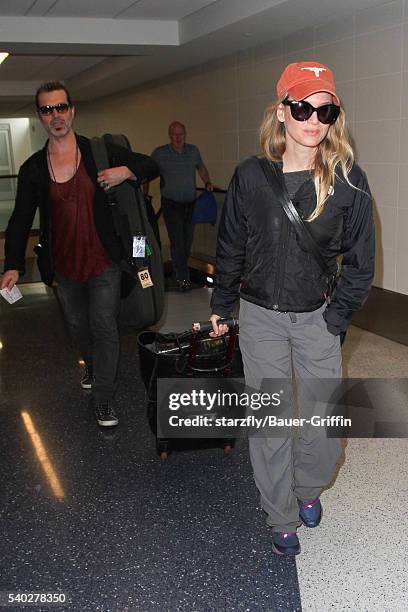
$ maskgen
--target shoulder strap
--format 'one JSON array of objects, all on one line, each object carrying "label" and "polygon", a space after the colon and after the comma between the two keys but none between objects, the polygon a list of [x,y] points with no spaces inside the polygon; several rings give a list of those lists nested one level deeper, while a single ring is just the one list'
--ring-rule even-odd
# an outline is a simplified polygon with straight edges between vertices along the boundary
[{"label": "shoulder strap", "polygon": [[[93,137],[90,141],[93,158],[98,172],[110,167],[110,164],[106,147],[104,140],[100,137]],[[115,194],[114,189],[111,189],[105,192],[109,203],[112,207],[113,219],[117,235],[121,236],[121,231],[119,215]]]},{"label": "shoulder strap", "polygon": [[99,137],[94,137],[90,140],[93,157],[98,171],[111,167],[110,166],[107,151],[103,138]]},{"label": "shoulder strap", "polygon": [[[105,143],[103,138],[99,137],[93,137],[90,141],[92,153],[95,163],[98,172],[107,168],[111,166],[108,155]],[[114,199],[112,190],[108,190],[106,193],[108,200],[111,205],[115,205],[116,203]]]},{"label": "shoulder strap", "polygon": [[257,158],[260,164],[267,180],[274,193],[277,200],[283,209],[289,220],[303,244],[314,257],[324,273],[330,276],[332,273],[322,255],[319,248],[303,220],[299,215],[295,207],[290,199],[285,186],[278,176],[275,165],[271,163],[265,158]]}]

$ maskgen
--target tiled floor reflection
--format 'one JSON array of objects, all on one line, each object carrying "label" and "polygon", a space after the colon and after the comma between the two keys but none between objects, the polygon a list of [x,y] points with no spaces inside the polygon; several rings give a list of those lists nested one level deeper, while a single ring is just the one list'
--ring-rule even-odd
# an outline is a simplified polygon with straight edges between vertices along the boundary
[{"label": "tiled floor reflection", "polygon": [[[115,431],[100,431],[88,407],[88,395],[79,388],[80,370],[67,342],[54,295],[40,284],[23,286],[24,298],[12,307],[5,303],[0,306],[1,437],[2,459],[0,466],[2,522],[0,591],[12,591],[66,593],[71,604],[47,609],[119,612],[261,610],[301,610],[295,563],[271,556],[270,535],[259,510],[245,443],[239,444],[232,456],[224,456],[219,449],[172,454],[168,462],[159,462],[145,416],[145,397],[138,375],[138,357],[135,335],[122,337],[122,353],[117,400],[121,423]],[[165,329],[188,328],[192,320],[208,318],[207,290],[197,290],[185,295],[170,294]]]},{"label": "tiled floor reflection", "polygon": [[[345,447],[345,462],[333,487],[323,494],[324,520],[316,530],[299,530],[303,553],[296,560],[299,577],[300,596],[295,562],[274,557],[270,550],[270,535],[259,508],[245,443],[239,443],[232,456],[225,457],[219,449],[172,454],[168,462],[160,462],[155,454],[154,439],[146,424],[144,393],[138,375],[138,357],[135,335],[122,337],[122,355],[117,399],[121,422],[115,431],[100,431],[88,407],[88,395],[79,388],[80,370],[67,342],[54,294],[40,285],[23,285],[24,299],[14,305],[0,304],[0,385],[1,437],[0,488],[1,494],[0,591],[15,590],[67,593],[71,604],[37,609],[83,612],[222,612],[227,611],[382,612],[401,612],[406,609],[407,493],[407,440],[350,440]],[[408,348],[355,328],[351,328],[344,346],[345,373],[351,377],[405,377],[408,366]],[[181,331],[190,327],[191,322],[208,318],[209,291],[204,289],[185,294],[169,293],[162,331]],[[13,607],[20,612],[28,608]]]}]

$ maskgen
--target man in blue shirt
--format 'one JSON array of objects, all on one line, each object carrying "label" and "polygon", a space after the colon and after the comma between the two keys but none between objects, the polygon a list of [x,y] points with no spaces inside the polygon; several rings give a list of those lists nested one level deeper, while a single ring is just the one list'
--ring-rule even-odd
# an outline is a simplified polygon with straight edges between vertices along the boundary
[{"label": "man in blue shirt", "polygon": [[192,211],[194,202],[196,198],[196,170],[208,190],[213,188],[208,171],[201,158],[199,150],[196,146],[185,142],[186,136],[186,127],[181,123],[175,120],[168,128],[170,143],[157,147],[151,155],[159,167],[160,175],[161,206],[170,242],[170,248],[173,267],[179,288],[182,292],[191,289],[191,283],[189,278],[188,261],[190,254],[193,237]]}]

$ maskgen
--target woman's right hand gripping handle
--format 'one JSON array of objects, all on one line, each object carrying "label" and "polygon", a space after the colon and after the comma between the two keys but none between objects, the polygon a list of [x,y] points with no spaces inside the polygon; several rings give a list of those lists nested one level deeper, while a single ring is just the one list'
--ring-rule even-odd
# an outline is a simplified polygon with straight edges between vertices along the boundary
[{"label": "woman's right hand gripping handle", "polygon": [[213,331],[208,334],[212,337],[214,337],[221,336],[228,332],[229,327],[225,324],[221,324],[219,325],[218,326],[217,321],[222,318],[217,314],[213,314],[210,318],[210,321],[212,325]]}]

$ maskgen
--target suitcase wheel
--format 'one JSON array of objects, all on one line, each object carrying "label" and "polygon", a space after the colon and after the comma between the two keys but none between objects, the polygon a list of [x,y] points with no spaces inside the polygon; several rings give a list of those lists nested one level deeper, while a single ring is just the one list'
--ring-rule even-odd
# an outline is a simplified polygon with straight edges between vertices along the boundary
[{"label": "suitcase wheel", "polygon": [[156,442],[156,451],[160,458],[160,460],[167,460],[170,453],[169,448],[169,444],[167,440],[162,440],[158,439]]},{"label": "suitcase wheel", "polygon": [[224,440],[222,447],[223,449],[224,454],[228,455],[229,454],[231,453],[234,447],[234,441],[232,440]]}]

